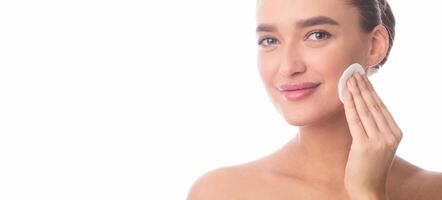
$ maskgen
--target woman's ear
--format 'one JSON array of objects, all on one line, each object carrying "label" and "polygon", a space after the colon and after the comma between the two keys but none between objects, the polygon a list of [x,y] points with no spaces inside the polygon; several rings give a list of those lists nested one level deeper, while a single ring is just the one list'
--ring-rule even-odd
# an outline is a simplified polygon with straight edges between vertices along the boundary
[{"label": "woman's ear", "polygon": [[371,34],[370,35],[370,48],[368,52],[368,66],[370,67],[377,66],[385,58],[388,51],[389,45],[389,35],[387,29],[382,25],[377,25],[373,30]]}]

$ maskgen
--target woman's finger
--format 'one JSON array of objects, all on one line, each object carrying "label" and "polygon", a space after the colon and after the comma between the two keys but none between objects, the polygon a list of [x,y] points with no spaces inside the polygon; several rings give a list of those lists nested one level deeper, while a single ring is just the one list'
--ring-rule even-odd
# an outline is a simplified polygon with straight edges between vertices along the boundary
[{"label": "woman's finger", "polygon": [[390,133],[391,131],[390,127],[382,111],[381,110],[380,106],[374,99],[373,94],[369,89],[367,85],[366,80],[362,76],[358,73],[357,72],[356,77],[359,89],[363,98],[375,121],[378,128],[381,133]]},{"label": "woman's finger", "polygon": [[402,133],[399,127],[395,121],[393,117],[375,90],[372,84],[365,75],[364,78],[365,79],[369,90],[372,94],[372,96],[379,106],[389,126],[391,131],[393,132],[397,139],[401,139],[402,137]]},{"label": "woman's finger", "polygon": [[[366,134],[362,123],[358,115],[355,104],[354,100],[350,91],[347,89],[344,94],[344,102],[345,114],[348,125],[349,123],[349,128],[352,138],[359,141],[362,139],[368,139],[368,138],[367,134]],[[349,81],[347,81],[347,88],[349,88]]]},{"label": "woman's finger", "polygon": [[377,137],[378,128],[375,121],[374,120],[372,115],[365,102],[364,98],[363,98],[356,81],[355,75],[354,73],[350,79],[350,90],[352,93],[353,98],[355,103],[357,112],[361,120],[366,133],[369,138],[372,138]]}]

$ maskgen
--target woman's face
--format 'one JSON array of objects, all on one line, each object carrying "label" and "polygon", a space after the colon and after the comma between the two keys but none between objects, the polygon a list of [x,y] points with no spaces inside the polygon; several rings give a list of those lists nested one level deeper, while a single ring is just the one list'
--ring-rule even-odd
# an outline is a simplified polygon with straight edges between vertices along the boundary
[{"label": "woman's face", "polygon": [[[257,5],[257,37],[259,42],[258,53],[258,64],[259,72],[269,96],[278,110],[290,124],[300,126],[316,122],[329,117],[339,112],[343,112],[343,104],[339,101],[337,85],[341,74],[350,64],[357,62],[365,67],[367,62],[369,39],[368,34],[364,33],[360,27],[359,16],[357,8],[347,5],[345,0],[260,0]],[[284,84],[297,84],[303,82],[311,82],[320,83],[314,93],[300,100],[294,101],[287,100],[277,88]]]}]

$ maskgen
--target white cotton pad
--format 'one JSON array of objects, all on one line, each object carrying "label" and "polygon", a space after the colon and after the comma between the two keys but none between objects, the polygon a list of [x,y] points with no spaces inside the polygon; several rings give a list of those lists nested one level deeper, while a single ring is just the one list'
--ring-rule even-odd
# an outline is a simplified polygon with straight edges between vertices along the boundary
[{"label": "white cotton pad", "polygon": [[344,94],[346,87],[346,83],[348,79],[352,76],[354,72],[358,72],[362,75],[365,74],[364,68],[358,63],[353,63],[355,64],[350,65],[342,74],[339,80],[338,87],[338,89],[339,97],[342,103],[344,103]]}]

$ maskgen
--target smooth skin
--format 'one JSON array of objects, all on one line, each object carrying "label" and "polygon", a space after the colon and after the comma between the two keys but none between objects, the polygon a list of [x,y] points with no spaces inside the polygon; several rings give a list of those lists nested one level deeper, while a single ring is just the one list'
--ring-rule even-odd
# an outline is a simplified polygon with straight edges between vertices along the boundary
[{"label": "smooth skin", "polygon": [[[257,5],[257,24],[261,27],[257,33],[259,43],[258,56],[258,67],[261,78],[272,103],[289,125],[300,127],[296,136],[277,151],[259,159],[247,163],[223,167],[209,171],[196,180],[188,194],[188,200],[208,199],[213,200],[259,200],[263,199],[282,200],[316,200],[320,199],[335,200],[362,200],[366,199],[415,200],[442,199],[442,173],[424,170],[395,155],[396,150],[403,136],[402,131],[366,76],[355,76],[347,81],[347,90],[343,105],[339,99],[337,87],[341,73],[351,64],[357,62],[366,67],[365,70],[380,63],[386,55],[388,48],[388,33],[384,26],[378,25],[369,34],[360,29],[358,10],[346,4],[344,0],[260,0]],[[319,82],[319,86],[313,94],[299,101],[288,101],[276,88],[282,84],[306,82],[304,81]],[[319,16],[326,17],[338,23],[315,23],[306,23]],[[274,26],[262,28],[264,24]]]}]

